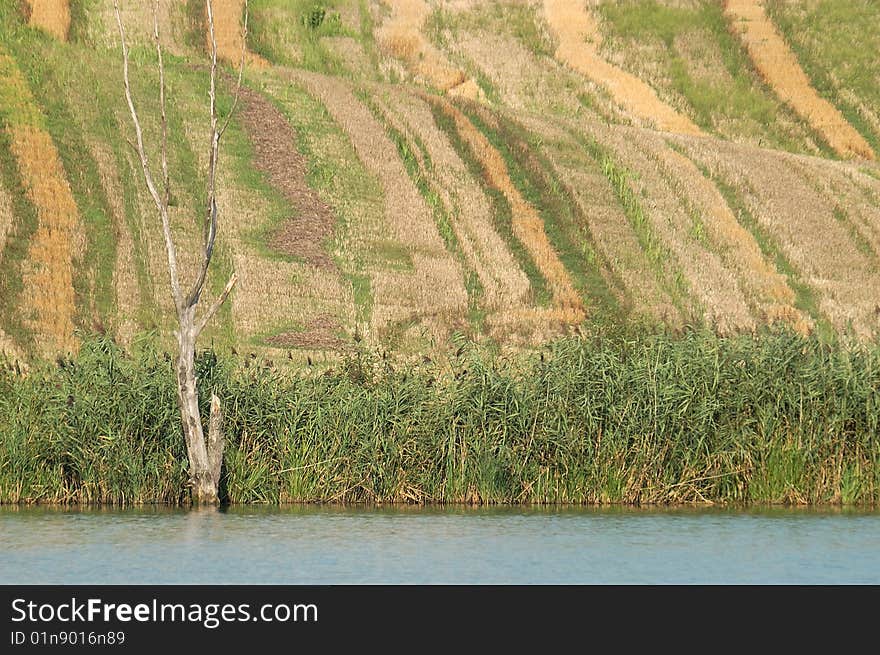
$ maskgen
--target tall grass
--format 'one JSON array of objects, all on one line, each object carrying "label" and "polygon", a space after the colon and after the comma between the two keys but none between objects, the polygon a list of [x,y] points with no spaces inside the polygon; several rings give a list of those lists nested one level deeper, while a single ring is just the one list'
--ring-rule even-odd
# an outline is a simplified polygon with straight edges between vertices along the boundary
[{"label": "tall grass", "polygon": [[[555,342],[538,352],[506,359],[458,339],[444,362],[400,363],[383,354],[355,352],[334,369],[281,370],[248,358],[241,363],[204,351],[198,359],[200,387],[216,392],[224,401],[228,442],[222,489],[229,502],[633,503],[827,503],[877,505],[880,492],[880,345],[832,343],[783,331],[723,338],[698,330],[679,335],[601,331]],[[130,354],[101,337],[86,340],[76,360],[37,364],[24,377],[5,366],[0,376],[0,502],[178,503],[185,499],[185,458],[177,411],[171,361],[146,340],[136,341]]]}]

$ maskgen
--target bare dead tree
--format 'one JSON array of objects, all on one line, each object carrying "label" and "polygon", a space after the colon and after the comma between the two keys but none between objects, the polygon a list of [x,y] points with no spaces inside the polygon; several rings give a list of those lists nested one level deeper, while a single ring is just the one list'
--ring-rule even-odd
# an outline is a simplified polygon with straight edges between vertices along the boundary
[{"label": "bare dead tree", "polygon": [[216,105],[217,48],[212,0],[205,0],[207,21],[211,44],[209,101],[210,109],[210,144],[206,192],[204,240],[196,278],[187,291],[182,284],[178,269],[177,252],[170,225],[169,212],[171,189],[167,155],[168,139],[165,75],[158,21],[158,0],[153,3],[153,38],[155,42],[159,80],[161,190],[156,186],[144,144],[144,134],[132,97],[129,79],[129,53],[118,1],[113,1],[121,41],[125,97],[134,127],[136,141],[133,145],[139,156],[147,189],[155,204],[161,224],[167,258],[170,289],[178,321],[178,328],[175,332],[178,348],[175,364],[179,407],[187,451],[192,500],[194,504],[215,504],[219,502],[218,493],[224,446],[220,400],[212,392],[207,437],[204,433],[199,409],[198,388],[195,370],[196,341],[210,320],[226,300],[237,280],[234,272],[222,292],[199,317],[196,311],[203,292],[214,251],[218,227],[218,212],[216,200],[216,178],[220,141],[236,108],[242,81],[247,33],[248,3],[244,2],[243,36],[237,83],[232,107],[221,127]]}]

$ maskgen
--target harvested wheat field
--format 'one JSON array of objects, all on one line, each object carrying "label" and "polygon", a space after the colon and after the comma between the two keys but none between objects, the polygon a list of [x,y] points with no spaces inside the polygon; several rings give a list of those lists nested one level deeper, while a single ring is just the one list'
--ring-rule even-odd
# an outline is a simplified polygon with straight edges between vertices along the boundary
[{"label": "harvested wheat field", "polygon": [[781,98],[788,103],[816,129],[840,155],[874,159],[874,153],[863,137],[849,124],[836,107],[818,95],[790,49],[766,13],[762,0],[725,0],[725,10],[730,20],[733,31],[741,36],[757,69]]},{"label": "harvested wheat field", "polygon": [[655,91],[640,79],[609,63],[598,54],[602,40],[598,25],[585,3],[566,0],[544,0],[544,9],[547,21],[560,43],[554,55],[561,61],[576,71],[605,87],[628,114],[641,123],[653,126],[662,131],[698,135],[703,133],[691,120],[660,100]]},{"label": "harvested wheat field", "polygon": [[[243,0],[213,0],[219,75],[216,98],[222,125],[235,107],[221,142],[217,192],[219,228],[204,301],[214,300],[234,271],[239,282],[204,334],[207,343],[275,362],[327,364],[364,347],[414,356],[442,351],[464,336],[503,350],[537,347],[563,334],[613,327],[679,332],[696,326],[727,336],[784,324],[798,332],[874,339],[880,331],[880,171],[874,160],[880,123],[876,106],[877,64],[857,48],[876,39],[865,26],[880,20],[880,6],[855,0],[798,2],[730,0],[582,0],[336,0],[322,3],[250,0],[246,35]],[[0,4],[0,258],[3,349],[25,355],[77,349],[76,328],[106,331],[128,345],[150,330],[170,344],[175,321],[162,228],[143,177],[122,85],[119,37],[112,0],[77,3],[29,0]],[[184,287],[197,275],[205,236],[210,42],[205,3],[159,0],[156,20],[166,52],[171,220]],[[130,44],[132,85],[154,178],[162,178],[153,3],[128,0],[120,6]],[[233,96],[242,51],[245,86],[236,104]]]},{"label": "harvested wheat field", "polygon": [[96,142],[91,144],[91,153],[98,167],[102,186],[111,204],[112,221],[117,249],[116,260],[113,270],[113,283],[117,313],[115,324],[116,333],[125,343],[129,343],[139,329],[137,318],[144,297],[137,276],[135,262],[135,243],[128,225],[123,200],[117,192],[122,186],[112,153],[103,145]]},{"label": "harvested wheat field", "polygon": [[583,122],[580,126],[596,141],[610,152],[610,164],[622,170],[632,193],[636,196],[649,222],[645,227],[657,242],[655,260],[665,268],[663,276],[679,296],[679,302],[686,315],[701,315],[722,331],[751,328],[754,324],[745,298],[733,272],[725,267],[716,253],[699,240],[699,227],[685,200],[689,187],[698,182],[700,175],[664,154],[668,147],[660,135],[635,128],[604,129],[591,123]]},{"label": "harvested wheat field", "polygon": [[668,293],[662,286],[640,246],[636,233],[614,193],[608,178],[603,174],[601,163],[592,157],[586,149],[575,141],[568,130],[542,119],[533,118],[525,124],[542,139],[546,154],[575,200],[580,214],[594,237],[597,247],[603,254],[613,271],[621,280],[625,296],[619,299],[637,315],[644,315],[673,324],[680,322],[679,313]]},{"label": "harvested wheat field", "polygon": [[[877,292],[880,276],[869,255],[859,249],[847,227],[835,216],[836,202],[832,201],[801,173],[801,168],[811,166],[811,159],[789,154],[756,150],[728,144],[718,144],[710,149],[702,142],[692,142],[685,145],[690,157],[737,189],[745,206],[759,226],[778,247],[803,283],[817,296],[817,315],[811,318],[829,321],[836,330],[852,330],[864,337],[873,333],[880,327]],[[859,194],[856,188],[851,193]]]},{"label": "harvested wheat field", "polygon": [[[269,64],[263,58],[249,51],[246,47],[243,39],[244,33],[244,0],[214,0],[212,4],[214,28],[213,41],[216,45],[218,58],[226,62],[238,66],[244,56],[245,65],[256,68],[264,68]],[[210,51],[213,46],[211,31],[207,28],[206,35],[206,48]]]}]

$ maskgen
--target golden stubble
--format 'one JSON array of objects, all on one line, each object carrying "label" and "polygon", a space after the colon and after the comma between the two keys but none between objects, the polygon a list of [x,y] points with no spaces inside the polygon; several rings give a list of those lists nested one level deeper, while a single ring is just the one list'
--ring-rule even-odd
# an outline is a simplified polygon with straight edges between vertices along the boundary
[{"label": "golden stubble", "polygon": [[[216,41],[218,58],[234,65],[239,65],[244,47],[242,24],[244,4],[244,0],[213,0],[214,36]],[[245,49],[245,66],[262,69],[269,67],[269,63],[262,57]],[[212,48],[211,35],[206,23],[206,48],[209,53]]]},{"label": "golden stubble", "polygon": [[559,44],[555,53],[556,58],[576,71],[607,89],[615,100],[631,115],[643,124],[655,126],[659,130],[684,134],[699,135],[703,132],[688,118],[678,112],[659,98],[655,90],[640,79],[608,62],[599,54],[602,38],[597,20],[589,10],[585,2],[575,2],[571,0],[544,0],[544,11],[546,19]]},{"label": "golden stubble", "polygon": [[19,126],[8,129],[11,145],[11,151],[17,162],[27,197],[36,209],[38,221],[37,229],[31,239],[26,266],[23,271],[24,303],[33,315],[34,321],[32,325],[38,345],[45,351],[77,351],[78,342],[74,335],[75,303],[73,285],[73,252],[81,252],[82,244],[77,208],[63,170],[59,155],[49,134],[36,126]]},{"label": "golden stubble", "polygon": [[670,296],[660,285],[639,243],[637,235],[625,214],[608,180],[599,166],[585,149],[575,146],[571,134],[557,122],[533,116],[522,116],[521,119],[527,128],[540,137],[543,145],[542,151],[548,158],[555,172],[570,191],[594,239],[596,249],[602,253],[610,268],[622,283],[626,297],[620,300],[631,303],[632,309],[637,315],[645,315],[674,324],[679,322],[678,313]]},{"label": "golden stubble", "polygon": [[30,13],[29,24],[42,29],[61,41],[67,41],[70,24],[70,13],[68,0],[27,0],[30,7]]},{"label": "golden stubble", "polygon": [[545,233],[543,222],[535,209],[521,195],[511,180],[507,166],[501,154],[459,109],[443,99],[437,99],[441,110],[453,119],[459,134],[481,165],[487,183],[503,194],[510,206],[512,217],[511,221],[513,234],[523,245],[548,283],[552,295],[553,305],[552,315],[565,323],[575,324],[584,320],[585,314],[583,303],[569,275]]},{"label": "golden stubble", "polygon": [[373,97],[395,128],[412,138],[418,138],[428,152],[432,163],[431,171],[425,171],[442,201],[467,264],[477,274],[484,291],[483,304],[490,312],[507,311],[528,306],[529,284],[527,278],[493,224],[491,203],[456,152],[449,139],[436,124],[427,101],[410,93],[391,87],[376,88]]},{"label": "golden stubble", "polygon": [[[686,280],[688,294],[696,304],[694,308],[712,325],[722,332],[754,328],[754,320],[734,272],[723,263],[718,254],[694,234],[694,218],[687,204],[692,185],[699,183],[699,172],[684,168],[666,152],[669,148],[660,134],[649,130],[616,126],[607,126],[584,122],[578,126],[610,151],[615,162],[630,171],[629,187],[638,199],[652,230],[671,257],[669,272],[677,268]],[[671,163],[679,166],[671,171],[667,166]]]},{"label": "golden stubble", "polygon": [[794,54],[767,15],[761,0],[725,0],[724,9],[733,30],[744,43],[757,70],[783,101],[787,103],[819,133],[823,136],[839,155],[874,159],[874,154],[868,143],[847,121],[836,107],[818,95]]},{"label": "golden stubble", "polygon": [[770,236],[799,275],[800,282],[812,290],[816,297],[819,311],[837,330],[844,331],[851,327],[859,336],[869,336],[880,327],[880,299],[877,294],[880,283],[875,257],[860,251],[846,225],[834,215],[839,206],[846,210],[849,198],[859,197],[859,191],[854,180],[858,174],[856,165],[838,162],[836,167],[853,172],[848,182],[845,177],[837,178],[834,198],[810,177],[827,177],[829,163],[815,158],[721,142],[711,144],[695,140],[685,144],[688,156],[737,189],[743,202],[758,224]]},{"label": "golden stubble", "polygon": [[376,37],[381,48],[391,56],[403,62],[416,77],[447,93],[471,99],[483,99],[483,94],[474,80],[470,79],[466,73],[449,62],[440,51],[425,39],[421,31],[425,21],[432,11],[431,7],[422,0],[384,0],[391,7],[391,17],[377,30]]}]

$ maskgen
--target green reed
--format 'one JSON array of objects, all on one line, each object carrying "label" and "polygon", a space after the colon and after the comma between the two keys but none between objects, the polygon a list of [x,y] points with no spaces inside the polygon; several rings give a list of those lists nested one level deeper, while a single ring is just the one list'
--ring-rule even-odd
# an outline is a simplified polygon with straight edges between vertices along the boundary
[{"label": "green reed", "polygon": [[[229,502],[600,503],[783,503],[876,505],[880,497],[880,347],[876,344],[849,344],[777,331],[725,339],[700,330],[679,335],[600,331],[556,341],[537,351],[502,357],[458,338],[443,361],[400,362],[382,353],[356,352],[332,369],[285,370],[249,357],[235,359],[207,351],[199,357],[200,387],[223,398],[228,443],[221,492]],[[105,336],[88,339],[76,359],[34,365],[23,375],[7,364],[0,375],[0,503],[179,503],[187,501],[185,454],[180,430],[170,358],[143,340],[126,353]]]}]

